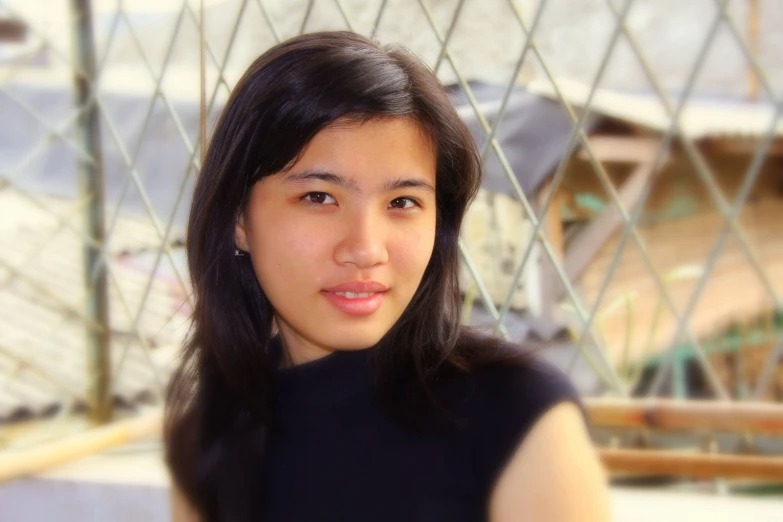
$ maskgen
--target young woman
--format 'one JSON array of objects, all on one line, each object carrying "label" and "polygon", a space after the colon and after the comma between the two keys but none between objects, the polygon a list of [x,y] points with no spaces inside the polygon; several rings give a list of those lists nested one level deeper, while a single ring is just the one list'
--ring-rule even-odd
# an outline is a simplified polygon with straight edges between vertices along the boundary
[{"label": "young woman", "polygon": [[458,236],[463,215],[480,184],[480,164],[470,136],[433,73],[415,57],[399,48],[383,47],[350,32],[308,34],[280,44],[257,59],[237,85],[216,127],[194,194],[188,230],[188,257],[196,304],[192,330],[167,398],[166,453],[174,484],[174,518],[178,521],[480,521],[607,521],[607,493],[603,472],[587,437],[577,395],[564,376],[512,345],[461,326],[458,280]]}]

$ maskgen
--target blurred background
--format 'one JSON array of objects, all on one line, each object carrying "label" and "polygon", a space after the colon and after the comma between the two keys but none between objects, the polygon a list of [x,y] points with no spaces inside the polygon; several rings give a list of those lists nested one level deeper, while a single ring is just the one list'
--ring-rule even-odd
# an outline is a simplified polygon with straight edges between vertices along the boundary
[{"label": "blurred background", "polygon": [[191,302],[184,248],[186,217],[204,143],[232,87],[253,59],[279,41],[310,30],[348,29],[409,48],[427,61],[450,90],[455,106],[475,137],[485,165],[484,185],[465,221],[461,245],[464,321],[520,341],[545,344],[543,355],[568,372],[584,397],[592,425],[591,435],[612,478],[615,520],[783,520],[783,31],[783,2],[770,0],[5,0],[0,1],[0,521],[168,520],[168,477],[161,462],[160,419],[163,389],[188,326]]}]

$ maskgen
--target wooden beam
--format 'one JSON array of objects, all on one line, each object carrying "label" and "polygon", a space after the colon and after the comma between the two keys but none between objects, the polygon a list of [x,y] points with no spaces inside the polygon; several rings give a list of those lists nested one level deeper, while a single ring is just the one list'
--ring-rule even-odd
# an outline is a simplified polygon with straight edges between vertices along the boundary
[{"label": "wooden beam", "polygon": [[80,433],[55,442],[28,449],[15,451],[5,451],[0,457],[0,482],[40,472],[52,467],[74,461],[87,456],[149,436],[160,436],[163,420],[161,412],[120,421]]},{"label": "wooden beam", "polygon": [[[597,160],[603,163],[629,163],[633,164],[654,162],[661,146],[661,140],[657,137],[598,135],[593,135],[588,140],[592,151]],[[588,155],[584,149],[579,149],[578,158],[588,160]],[[668,160],[668,154],[664,160]]]},{"label": "wooden beam", "polygon": [[[592,220],[570,243],[565,253],[564,264],[564,270],[570,281],[577,281],[604,245],[618,230],[623,223],[622,217],[616,206],[612,205],[600,215]],[[653,172],[653,165],[649,163],[643,163],[638,166],[618,190],[619,199],[626,211],[630,211],[641,195],[644,187]],[[562,285],[556,284],[555,300],[558,301],[564,297],[565,293]]]},{"label": "wooden beam", "polygon": [[[713,154],[742,155],[750,156],[756,153],[762,138],[759,136],[755,137],[710,137],[699,141],[699,145],[706,153]],[[779,137],[774,138],[765,154],[768,157],[774,156],[779,157],[783,156],[783,137]]]},{"label": "wooden beam", "polygon": [[[628,212],[638,200],[646,183],[653,174],[653,164],[660,151],[661,141],[658,137],[622,136],[608,136],[596,135],[589,138],[591,149],[600,162],[635,163],[636,167],[618,190],[618,198]],[[578,280],[603,246],[617,231],[623,223],[619,210],[612,204],[598,216],[592,220],[580,234],[572,240],[563,255],[563,268],[570,281],[574,282]],[[545,281],[541,284],[546,290],[547,299],[556,304],[565,296],[565,290],[553,270],[544,270]],[[670,153],[666,150],[666,155],[659,164],[659,168],[670,160]],[[580,150],[580,156],[586,158],[585,150]]]},{"label": "wooden beam", "polygon": [[591,424],[597,427],[618,428],[647,428],[661,430],[702,430],[775,435],[783,435],[783,405],[770,403],[755,402],[707,401],[681,401],[666,399],[642,400],[584,398]]},{"label": "wooden beam", "polygon": [[[542,216],[543,223],[541,229],[545,238],[549,243],[558,262],[562,263],[565,254],[564,247],[565,241],[561,206],[562,194],[559,188],[553,196],[551,204],[546,215]],[[558,289],[562,286],[559,281],[553,264],[547,255],[540,255],[540,261],[541,269],[540,274],[541,290],[539,315],[546,319],[551,320],[554,315],[555,308],[559,300]],[[553,187],[550,178],[538,193],[538,204],[541,209]]]},{"label": "wooden beam", "polygon": [[[542,225],[542,229],[554,252],[561,261],[564,254],[564,238],[563,223],[561,209],[561,194],[559,189],[553,196],[551,204],[546,215],[541,218],[544,222]],[[542,208],[552,188],[551,179],[548,179],[538,193],[538,202],[539,208]]]},{"label": "wooden beam", "polygon": [[604,449],[599,449],[599,455],[606,469],[613,474],[623,474],[710,478],[735,478],[765,480],[779,482],[783,481],[783,457],[748,455],[711,454],[707,453],[702,454],[668,450]]}]

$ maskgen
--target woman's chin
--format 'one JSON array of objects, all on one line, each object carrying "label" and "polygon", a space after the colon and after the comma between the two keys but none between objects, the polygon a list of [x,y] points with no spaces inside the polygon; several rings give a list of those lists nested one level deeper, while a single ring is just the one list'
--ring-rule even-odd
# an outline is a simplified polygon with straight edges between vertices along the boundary
[{"label": "woman's chin", "polygon": [[382,335],[378,336],[363,336],[351,338],[344,338],[340,341],[332,343],[335,351],[357,351],[370,348],[378,343],[382,337]]}]

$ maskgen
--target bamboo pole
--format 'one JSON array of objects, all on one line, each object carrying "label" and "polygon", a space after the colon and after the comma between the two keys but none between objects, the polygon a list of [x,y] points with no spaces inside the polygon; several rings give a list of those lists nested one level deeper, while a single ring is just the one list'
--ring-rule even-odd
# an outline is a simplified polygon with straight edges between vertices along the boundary
[{"label": "bamboo pole", "polygon": [[600,449],[599,454],[607,470],[613,474],[653,475],[701,478],[734,478],[753,479],[783,482],[783,457],[737,455],[708,453],[701,454],[667,450],[608,449]]},{"label": "bamboo pole", "polygon": [[[747,25],[747,31],[748,45],[754,56],[758,56],[759,52],[759,40],[758,36],[759,16],[759,0],[748,0]],[[758,78],[749,62],[747,69],[747,88],[748,98],[752,101],[757,101],[759,93],[759,83]]]},{"label": "bamboo pole", "polygon": [[97,327],[88,326],[86,331],[88,384],[87,397],[92,419],[101,423],[109,421],[112,413],[111,397],[109,307],[107,269],[101,258],[100,249],[104,242],[104,188],[98,107],[94,100],[97,76],[94,36],[90,0],[70,0],[75,69],[74,74],[75,107],[79,112],[76,127],[77,142],[89,153],[89,158],[78,157],[77,164],[80,198],[90,203],[86,208],[85,223],[86,234],[95,241],[84,244],[86,315]]},{"label": "bamboo pole", "polygon": [[750,432],[758,434],[783,435],[783,405],[758,402],[700,401],[680,401],[665,399],[646,400],[608,399],[585,398],[584,400],[591,424],[596,427],[627,428],[646,428],[664,430],[703,430],[737,432]]},{"label": "bamboo pole", "polygon": [[0,482],[44,471],[50,468],[83,458],[90,455],[146,437],[158,436],[162,429],[162,413],[155,413],[102,426],[44,445],[18,451],[6,451],[0,454]]}]

